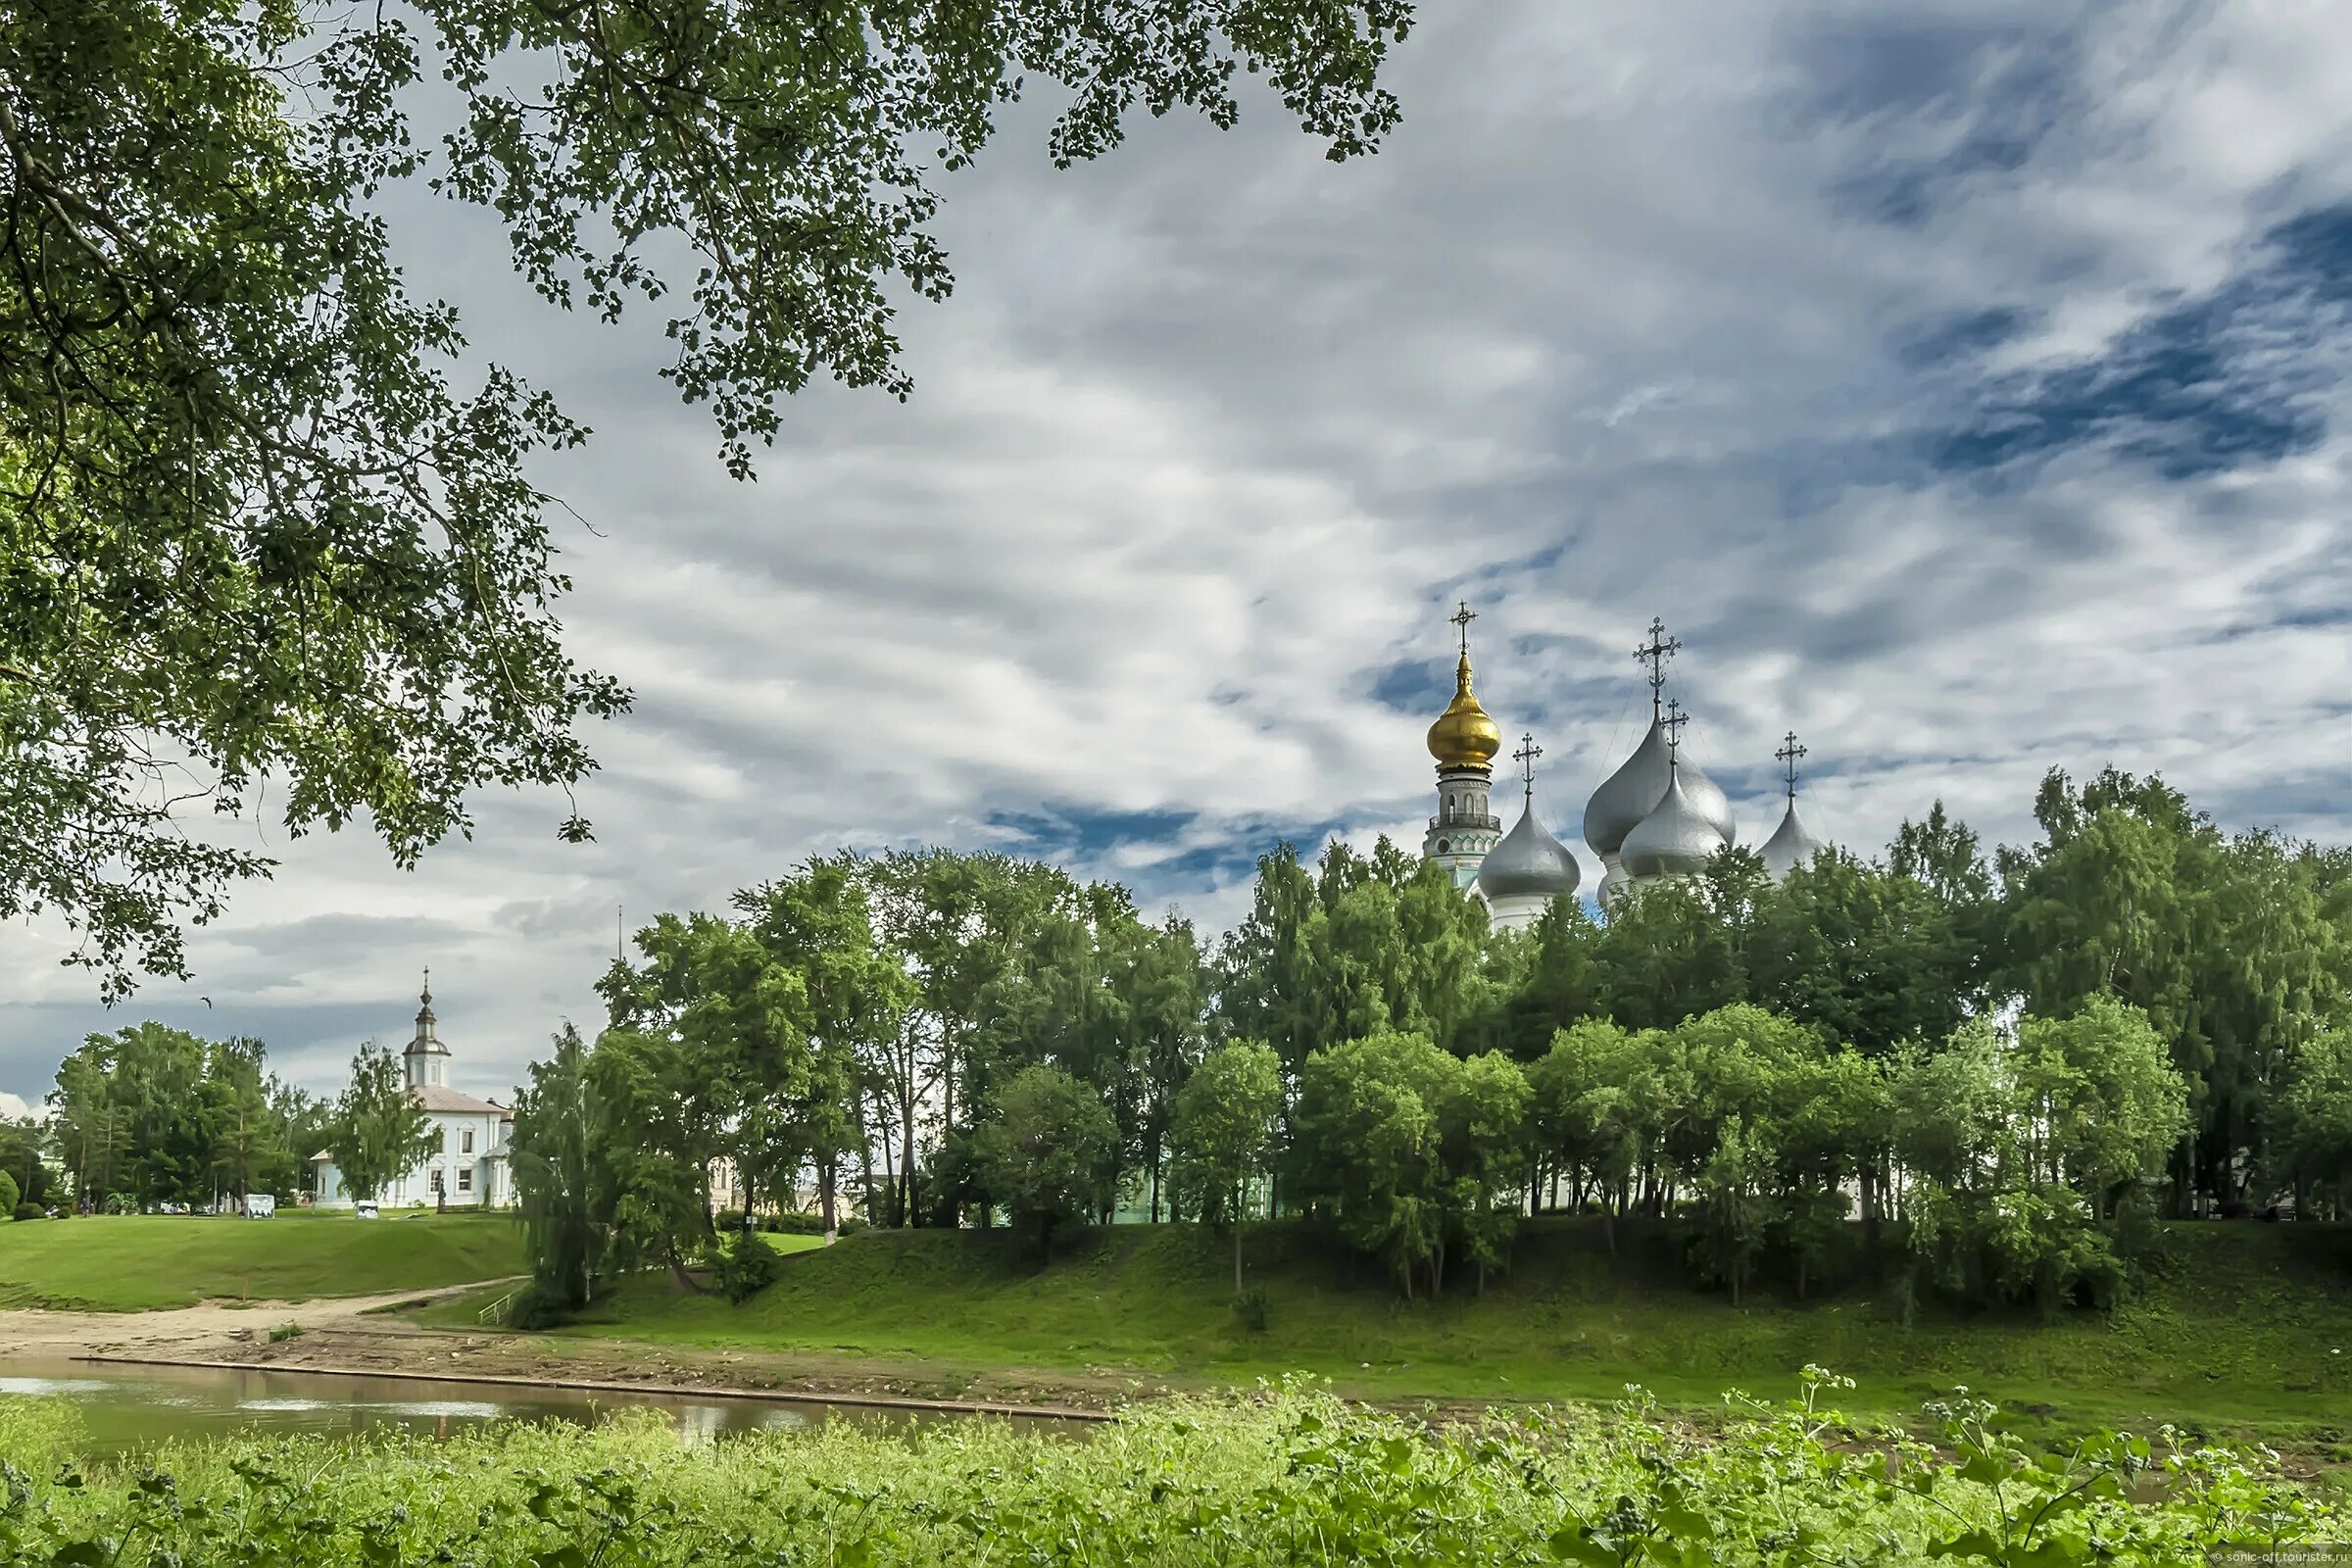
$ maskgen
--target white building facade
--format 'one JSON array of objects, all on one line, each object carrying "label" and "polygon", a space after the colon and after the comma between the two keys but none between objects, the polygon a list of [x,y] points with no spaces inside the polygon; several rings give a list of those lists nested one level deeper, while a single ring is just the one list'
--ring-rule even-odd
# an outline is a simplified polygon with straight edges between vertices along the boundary
[{"label": "white building facade", "polygon": [[[414,1169],[396,1179],[375,1198],[384,1207],[507,1207],[514,1201],[510,1163],[513,1118],[511,1109],[454,1089],[447,1082],[451,1053],[438,1037],[428,976],[413,1038],[403,1055],[407,1090],[423,1106],[434,1140]],[[349,1207],[354,1202],[328,1151],[314,1156],[316,1171],[315,1204],[326,1207]]]}]

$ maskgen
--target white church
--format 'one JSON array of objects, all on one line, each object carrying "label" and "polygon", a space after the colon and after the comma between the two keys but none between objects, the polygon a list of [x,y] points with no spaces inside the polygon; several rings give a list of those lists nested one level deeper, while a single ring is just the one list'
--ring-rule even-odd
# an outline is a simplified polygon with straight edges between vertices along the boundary
[{"label": "white church", "polygon": [[[1429,819],[1423,857],[1446,866],[1456,885],[1484,902],[1496,928],[1520,929],[1534,924],[1555,898],[1575,895],[1583,878],[1578,858],[1541,821],[1534,807],[1534,762],[1543,751],[1528,734],[1512,758],[1521,764],[1524,790],[1523,813],[1507,835],[1489,805],[1494,762],[1503,744],[1500,728],[1474,695],[1467,627],[1476,614],[1464,603],[1451,619],[1460,629],[1455,695],[1426,736],[1428,750],[1437,762],[1438,813]],[[1689,719],[1678,701],[1662,701],[1666,666],[1682,644],[1653,619],[1648,640],[1635,655],[1647,668],[1653,719],[1641,744],[1592,795],[1584,816],[1585,839],[1604,870],[1596,895],[1604,907],[1644,885],[1697,873],[1716,853],[1738,841],[1736,824],[1726,793],[1682,754],[1681,731]],[[1791,732],[1775,758],[1786,764],[1787,806],[1781,823],[1757,853],[1776,882],[1828,847],[1801,821],[1796,805],[1796,761],[1807,754]]]},{"label": "white church", "polygon": [[[432,1143],[416,1166],[376,1196],[380,1206],[481,1207],[505,1206],[515,1200],[510,1166],[513,1110],[450,1088],[447,1081],[451,1053],[438,1037],[427,971],[414,1037],[404,1053],[405,1079],[410,1094],[422,1105],[433,1133]],[[322,1151],[312,1159],[316,1169],[315,1205],[349,1208],[354,1203],[328,1152]]]}]

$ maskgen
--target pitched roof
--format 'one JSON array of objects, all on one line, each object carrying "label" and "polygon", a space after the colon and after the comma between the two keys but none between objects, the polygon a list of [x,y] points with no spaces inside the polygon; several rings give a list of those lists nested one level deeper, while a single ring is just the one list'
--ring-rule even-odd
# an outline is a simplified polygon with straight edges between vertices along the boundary
[{"label": "pitched roof", "polygon": [[427,1084],[413,1087],[411,1092],[427,1112],[490,1114],[508,1115],[507,1108],[490,1102],[479,1100],[444,1086]]}]

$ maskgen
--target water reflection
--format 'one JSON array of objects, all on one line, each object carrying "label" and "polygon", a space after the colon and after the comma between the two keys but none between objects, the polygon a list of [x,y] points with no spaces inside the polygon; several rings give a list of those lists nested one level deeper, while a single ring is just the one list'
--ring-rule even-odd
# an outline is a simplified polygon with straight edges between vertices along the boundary
[{"label": "water reflection", "polygon": [[575,1391],[236,1368],[121,1367],[14,1363],[0,1380],[0,1396],[57,1397],[73,1403],[93,1453],[124,1452],[182,1438],[301,1433],[343,1436],[395,1427],[439,1438],[495,1420],[594,1422],[619,1410],[654,1409],[669,1415],[684,1442],[701,1445],[741,1433],[791,1428],[836,1419],[891,1430],[972,1416],[795,1401],[788,1403],[713,1396]]}]

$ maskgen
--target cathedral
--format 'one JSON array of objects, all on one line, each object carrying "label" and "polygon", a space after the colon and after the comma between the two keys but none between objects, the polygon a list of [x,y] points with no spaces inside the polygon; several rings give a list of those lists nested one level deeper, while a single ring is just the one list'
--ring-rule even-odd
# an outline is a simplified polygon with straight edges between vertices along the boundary
[{"label": "cathedral", "polygon": [[[1535,760],[1544,754],[1530,733],[1513,753],[1524,786],[1520,818],[1505,835],[1489,802],[1494,763],[1502,747],[1501,730],[1475,696],[1467,628],[1475,615],[1464,603],[1451,618],[1460,631],[1455,696],[1428,731],[1427,746],[1437,764],[1438,814],[1429,819],[1423,857],[1446,867],[1457,886],[1486,902],[1495,927],[1515,930],[1533,924],[1554,898],[1579,892],[1583,871],[1575,855],[1544,826],[1534,808]],[[1728,797],[1681,749],[1681,730],[1689,720],[1678,700],[1664,700],[1665,668],[1681,645],[1654,619],[1647,642],[1635,653],[1647,671],[1653,716],[1642,743],[1595,790],[1585,808],[1584,838],[1603,868],[1596,895],[1604,908],[1635,888],[1698,872],[1715,854],[1738,840]],[[1787,805],[1782,821],[1758,854],[1776,882],[1826,847],[1802,822],[1796,805],[1796,761],[1807,754],[1790,732],[1775,758],[1786,765]]]}]

